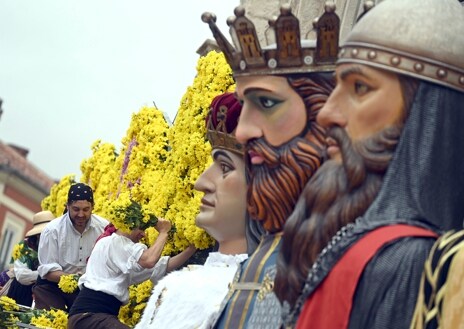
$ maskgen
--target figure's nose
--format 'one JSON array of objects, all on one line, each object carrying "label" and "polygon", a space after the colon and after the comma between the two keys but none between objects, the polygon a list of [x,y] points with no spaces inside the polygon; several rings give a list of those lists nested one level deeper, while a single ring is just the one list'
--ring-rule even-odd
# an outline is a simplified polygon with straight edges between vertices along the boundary
[{"label": "figure's nose", "polygon": [[252,113],[254,112],[248,109],[248,105],[244,104],[240,115],[237,127],[235,132],[235,136],[238,142],[245,145],[251,140],[262,137],[262,130],[260,127],[260,122],[258,117]]},{"label": "figure's nose", "polygon": [[340,96],[336,88],[335,88],[318,114],[316,120],[318,124],[325,128],[327,128],[337,125],[335,126],[345,127],[346,123],[346,116],[342,113],[340,103]]},{"label": "figure's nose", "polygon": [[205,170],[198,178],[194,185],[194,189],[198,191],[206,193],[211,192],[214,190],[214,184],[210,178],[210,175],[213,169],[214,163],[211,166]]}]

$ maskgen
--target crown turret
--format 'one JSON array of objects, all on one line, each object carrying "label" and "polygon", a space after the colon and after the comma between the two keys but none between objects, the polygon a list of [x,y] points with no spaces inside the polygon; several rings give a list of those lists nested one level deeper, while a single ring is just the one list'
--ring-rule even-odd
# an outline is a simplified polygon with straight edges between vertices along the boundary
[{"label": "crown turret", "polygon": [[215,39],[225,56],[234,73],[234,76],[261,75],[272,75],[329,71],[334,70],[334,65],[337,58],[339,40],[340,20],[335,11],[335,5],[331,2],[326,2],[324,13],[313,24],[317,36],[317,40],[302,40],[300,33],[299,19],[291,13],[290,5],[283,5],[280,9],[280,15],[275,19],[269,20],[269,28],[274,30],[275,42],[261,47],[254,23],[245,16],[245,9],[241,6],[236,7],[234,11],[235,17],[229,17],[226,22],[230,28],[230,33],[234,46],[227,40],[216,25],[216,16],[210,12],[202,14],[202,20],[209,25]]}]

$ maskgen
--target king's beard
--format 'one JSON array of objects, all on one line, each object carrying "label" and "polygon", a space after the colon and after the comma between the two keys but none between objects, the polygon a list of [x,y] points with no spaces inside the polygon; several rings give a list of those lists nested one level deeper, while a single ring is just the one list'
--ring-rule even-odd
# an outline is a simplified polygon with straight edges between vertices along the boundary
[{"label": "king's beard", "polygon": [[352,143],[345,130],[339,127],[330,128],[327,132],[327,136],[333,138],[338,144],[342,157],[342,163],[335,160],[329,160],[324,163],[307,184],[296,206],[285,227],[283,243],[277,265],[278,269],[275,284],[275,292],[282,303],[285,299],[293,306],[302,288],[309,270],[316,260],[319,254],[338,230],[362,216],[378,194],[386,171],[391,160],[402,130],[402,125],[395,125],[384,130],[369,139],[360,142]]},{"label": "king's beard", "polygon": [[260,221],[267,232],[273,233],[281,231],[285,222],[293,210],[297,200],[305,185],[323,161],[321,156],[324,143],[324,137],[323,130],[318,125],[314,125],[301,136],[297,136],[282,146],[273,147],[262,138],[251,141],[247,146],[247,151],[252,151],[263,157],[264,163],[260,165],[251,165],[247,160],[247,173],[249,178],[248,201],[248,210],[252,219]]}]

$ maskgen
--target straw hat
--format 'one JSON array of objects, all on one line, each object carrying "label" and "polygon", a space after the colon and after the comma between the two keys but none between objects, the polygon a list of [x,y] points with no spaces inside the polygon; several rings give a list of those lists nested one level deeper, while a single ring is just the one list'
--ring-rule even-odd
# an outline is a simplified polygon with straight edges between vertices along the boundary
[{"label": "straw hat", "polygon": [[26,233],[25,237],[27,237],[35,235],[40,234],[44,228],[48,223],[49,222],[55,218],[55,217],[52,212],[48,211],[43,211],[36,213],[33,217],[33,228]]}]

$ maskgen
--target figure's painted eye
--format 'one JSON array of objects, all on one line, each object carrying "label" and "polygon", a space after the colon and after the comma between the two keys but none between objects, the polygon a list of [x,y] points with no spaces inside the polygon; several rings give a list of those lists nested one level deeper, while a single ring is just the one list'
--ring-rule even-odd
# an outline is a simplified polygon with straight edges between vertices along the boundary
[{"label": "figure's painted eye", "polygon": [[228,173],[233,170],[235,169],[230,165],[231,164],[225,162],[221,162],[220,164],[223,175],[227,174]]},{"label": "figure's painted eye", "polygon": [[258,98],[259,100],[259,102],[262,107],[263,108],[268,109],[272,108],[281,102],[282,101],[278,100],[264,96],[262,96]]},{"label": "figure's painted eye", "polygon": [[371,88],[366,84],[365,83],[358,80],[354,83],[354,85],[355,93],[361,96],[365,94],[371,90]]}]

